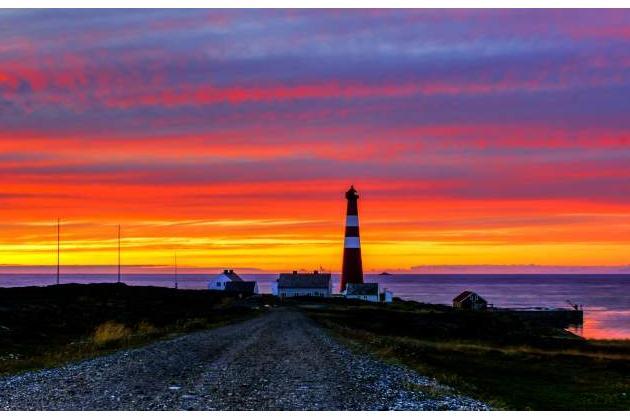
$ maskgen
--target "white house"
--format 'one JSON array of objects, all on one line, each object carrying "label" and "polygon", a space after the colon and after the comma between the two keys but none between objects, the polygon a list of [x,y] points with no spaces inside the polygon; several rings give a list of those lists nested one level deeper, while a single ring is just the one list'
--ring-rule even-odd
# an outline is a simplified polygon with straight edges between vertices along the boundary
[{"label": "white house", "polygon": [[350,299],[355,299],[372,302],[378,302],[391,303],[393,300],[393,293],[385,288],[382,293],[379,290],[379,283],[366,283],[358,284],[348,283],[346,289],[343,293],[345,298]]},{"label": "white house", "polygon": [[348,283],[344,292],[345,297],[349,299],[356,299],[373,302],[379,302],[380,298],[379,293],[379,287],[378,283]]},{"label": "white house", "polygon": [[243,293],[249,293],[258,294],[258,288],[256,282],[245,281],[232,270],[224,270],[222,273],[215,276],[208,282],[208,289]]},{"label": "white house", "polygon": [[319,273],[317,270],[312,273],[299,273],[295,271],[292,273],[281,273],[273,286],[273,294],[282,298],[303,296],[318,297],[330,297],[331,293],[331,273]]}]

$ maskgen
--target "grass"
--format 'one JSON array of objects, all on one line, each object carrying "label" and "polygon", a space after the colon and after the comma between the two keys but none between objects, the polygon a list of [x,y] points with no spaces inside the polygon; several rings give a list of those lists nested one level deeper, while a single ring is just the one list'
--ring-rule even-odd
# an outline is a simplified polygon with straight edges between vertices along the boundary
[{"label": "grass", "polygon": [[[358,351],[370,352],[391,362],[408,366],[464,393],[483,400],[500,409],[573,410],[630,410],[630,342],[617,340],[583,340],[560,329],[523,321],[506,314],[451,311],[448,307],[407,302],[382,305],[333,299],[305,300],[295,299],[284,304],[297,306]],[[277,303],[270,296],[245,299],[219,292],[168,289],[152,287],[133,287],[110,285],[67,285],[38,288],[2,289],[0,295],[0,375],[56,366],[196,330],[211,328],[245,319],[260,314],[266,303]],[[428,395],[439,395],[446,389],[438,385],[416,389]]]},{"label": "grass", "polygon": [[107,354],[117,350],[135,348],[148,344],[157,340],[173,338],[179,335],[196,331],[215,328],[234,322],[238,322],[256,314],[251,314],[247,316],[241,316],[212,323],[204,319],[180,320],[172,325],[157,328],[148,323],[142,323],[135,329],[113,321],[109,321],[97,326],[93,334],[70,341],[51,344],[23,347],[21,353],[5,353],[4,357],[0,357],[0,375],[15,374],[26,371],[57,367],[70,362],[74,362]]},{"label": "grass", "polygon": [[264,307],[261,298],[242,299],[225,293],[201,290],[178,290],[154,287],[130,287],[123,285],[109,284],[71,285],[2,289],[0,295],[0,375],[14,374],[25,371],[52,367],[112,352],[116,350],[144,345],[153,341],[197,330],[213,328],[259,315]]},{"label": "grass", "polygon": [[[132,330],[123,324],[112,321],[108,321],[97,326],[93,336],[92,341],[98,346],[104,346],[114,342],[118,342],[122,340],[129,339],[132,335]],[[144,324],[149,325],[146,321]]]},{"label": "grass", "polygon": [[[584,340],[553,328],[537,326],[508,317],[501,319],[486,319],[494,315],[456,312],[437,307],[420,307],[364,305],[348,306],[330,304],[324,309],[304,309],[312,317],[358,351],[366,351],[391,362],[408,366],[462,392],[488,402],[496,409],[575,410],[630,410],[630,341],[596,341]],[[470,324],[472,319],[475,325],[468,330],[461,327]],[[432,390],[420,390],[430,394]]]}]

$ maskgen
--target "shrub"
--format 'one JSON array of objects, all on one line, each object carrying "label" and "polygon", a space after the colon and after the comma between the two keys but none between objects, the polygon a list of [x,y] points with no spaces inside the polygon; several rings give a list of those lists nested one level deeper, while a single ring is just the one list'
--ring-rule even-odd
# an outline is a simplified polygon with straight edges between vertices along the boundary
[{"label": "shrub", "polygon": [[129,338],[133,332],[123,324],[118,323],[114,321],[108,321],[97,326],[97,327],[94,333],[93,340],[96,345],[101,346],[106,345],[109,343]]},{"label": "shrub", "polygon": [[140,335],[150,335],[154,334],[158,332],[158,330],[155,326],[150,323],[146,321],[142,321],[138,324],[137,329],[137,333]]}]

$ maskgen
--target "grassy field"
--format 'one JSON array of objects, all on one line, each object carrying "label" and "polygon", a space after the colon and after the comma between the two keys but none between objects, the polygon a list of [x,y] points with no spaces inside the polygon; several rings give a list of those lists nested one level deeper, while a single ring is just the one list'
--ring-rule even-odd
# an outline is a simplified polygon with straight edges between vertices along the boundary
[{"label": "grassy field", "polygon": [[301,305],[308,314],[359,351],[367,351],[387,360],[409,366],[465,393],[483,400],[500,409],[571,410],[630,410],[630,341],[594,341],[581,339],[560,329],[540,326],[522,321],[506,314],[478,313],[455,311],[443,306],[418,304],[406,302],[390,305],[359,304],[347,305],[330,301],[323,305]]},{"label": "grassy field", "polygon": [[[465,393],[485,401],[500,409],[575,410],[629,410],[630,403],[630,341],[586,341],[561,329],[523,321],[508,314],[460,312],[444,306],[399,301],[390,306],[335,299],[320,300],[287,300],[283,304],[298,307],[359,351],[367,351],[392,362],[407,365]],[[226,293],[200,290],[178,290],[154,287],[131,287],[113,284],[92,284],[0,289],[0,375],[53,366],[147,343],[157,339],[190,331],[214,327],[252,317],[263,312],[266,305],[278,303],[270,296],[243,299]]]},{"label": "grassy field", "polygon": [[59,286],[0,289],[0,375],[17,373],[21,371],[55,366],[71,361],[88,358],[118,349],[138,346],[160,338],[200,329],[205,329],[245,319],[256,315],[264,309],[262,298],[241,299],[237,296],[219,292],[200,290],[179,290],[155,287],[130,287],[123,284],[94,284],[88,285],[68,284]]}]

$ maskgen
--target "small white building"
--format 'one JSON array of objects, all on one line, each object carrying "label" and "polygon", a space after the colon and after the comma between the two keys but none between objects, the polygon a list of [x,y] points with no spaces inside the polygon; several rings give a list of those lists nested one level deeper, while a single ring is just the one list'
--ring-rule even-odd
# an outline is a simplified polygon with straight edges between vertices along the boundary
[{"label": "small white building", "polygon": [[355,299],[367,301],[372,302],[380,302],[379,287],[378,283],[348,283],[344,292],[345,297],[348,299]]},{"label": "small white building", "polygon": [[312,297],[330,297],[332,288],[331,277],[331,273],[319,273],[317,270],[312,273],[299,273],[295,271],[292,273],[281,273],[273,286],[273,294],[282,298],[305,296]]},{"label": "small white building", "polygon": [[386,289],[380,292],[378,283],[368,283],[356,284],[350,283],[346,285],[346,289],[343,293],[344,297],[348,299],[355,299],[372,302],[377,302],[392,303],[393,299],[393,293]]},{"label": "small white building", "polygon": [[245,281],[232,270],[224,270],[223,273],[216,275],[208,282],[208,290],[215,290],[235,292],[258,294],[258,288],[256,282]]},{"label": "small white building", "polygon": [[385,288],[381,294],[381,301],[385,303],[392,303],[393,301],[393,292],[390,291],[386,289]]}]

